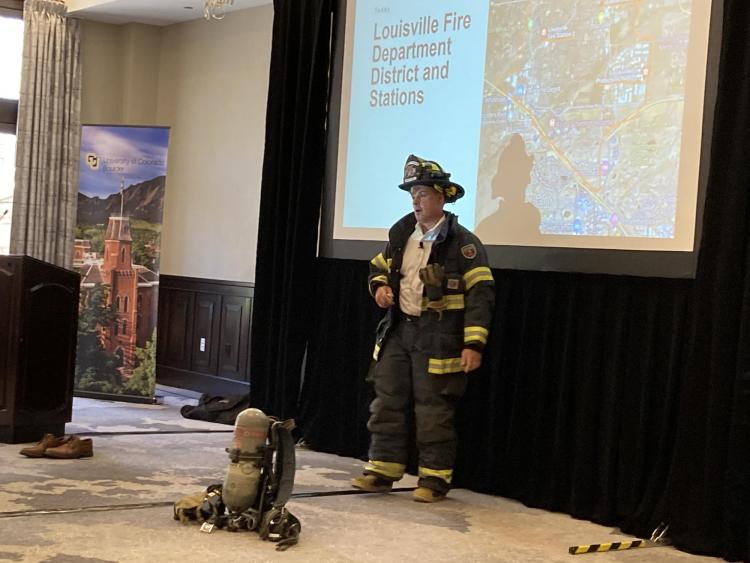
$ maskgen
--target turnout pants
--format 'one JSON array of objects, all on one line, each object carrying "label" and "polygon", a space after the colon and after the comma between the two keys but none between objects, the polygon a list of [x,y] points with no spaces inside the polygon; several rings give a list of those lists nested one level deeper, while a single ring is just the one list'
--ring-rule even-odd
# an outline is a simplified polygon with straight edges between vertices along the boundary
[{"label": "turnout pants", "polygon": [[450,486],[456,452],[456,435],[454,425],[455,405],[466,389],[467,375],[462,373],[436,375],[427,373],[428,355],[417,349],[416,344],[420,321],[418,317],[400,317],[388,337],[370,376],[375,388],[375,398],[371,404],[368,425],[371,436],[369,455],[370,461],[364,471],[395,481],[403,476],[408,454],[408,431],[409,409],[413,408],[416,425],[416,439],[418,451],[420,486],[446,491]]}]

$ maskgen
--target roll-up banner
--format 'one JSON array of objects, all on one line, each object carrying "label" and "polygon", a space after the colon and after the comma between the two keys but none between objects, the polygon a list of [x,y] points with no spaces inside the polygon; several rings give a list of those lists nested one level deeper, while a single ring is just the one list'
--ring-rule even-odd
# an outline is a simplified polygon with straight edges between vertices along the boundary
[{"label": "roll-up banner", "polygon": [[84,125],[82,129],[77,224],[74,251],[74,267],[81,275],[81,292],[75,377],[75,394],[79,396],[149,402],[154,398],[160,251],[169,130],[165,127]]}]

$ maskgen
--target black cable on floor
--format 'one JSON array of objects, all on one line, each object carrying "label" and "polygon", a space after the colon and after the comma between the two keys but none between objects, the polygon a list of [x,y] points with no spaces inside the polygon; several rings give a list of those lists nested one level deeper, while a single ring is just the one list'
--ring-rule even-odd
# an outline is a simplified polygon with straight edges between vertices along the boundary
[{"label": "black cable on floor", "polygon": [[124,431],[100,432],[96,431],[71,433],[66,435],[73,436],[107,436],[130,435],[157,435],[180,434],[199,434],[222,433],[231,433],[235,431],[233,429],[223,430],[197,429],[195,430],[184,430],[142,431]]},{"label": "black cable on floor", "polygon": [[0,512],[0,519],[28,516],[32,516],[75,513],[112,511],[149,508],[174,505],[174,502],[161,501],[161,502],[115,505],[107,505],[87,507],[34,510],[7,512]]},{"label": "black cable on floor", "polygon": [[[292,493],[289,498],[311,498],[315,497],[338,496],[370,494],[384,494],[382,493],[371,493],[366,491],[351,489],[351,490],[341,491],[309,492]],[[389,492],[410,492],[416,489],[416,487],[404,487],[400,488],[394,488]]]},{"label": "black cable on floor", "polygon": [[[165,507],[174,505],[174,501],[158,501],[158,502],[115,505],[105,505],[88,507],[68,508],[51,509],[41,510],[31,510],[0,512],[0,519],[19,517],[92,512],[100,512]],[[340,496],[370,494],[383,494],[381,493],[370,493],[366,491],[356,490],[347,490],[343,491],[330,491],[310,492],[292,493],[289,499],[313,498],[317,497]],[[413,491],[416,487],[406,487],[402,488],[395,488],[390,492],[408,492]]]}]

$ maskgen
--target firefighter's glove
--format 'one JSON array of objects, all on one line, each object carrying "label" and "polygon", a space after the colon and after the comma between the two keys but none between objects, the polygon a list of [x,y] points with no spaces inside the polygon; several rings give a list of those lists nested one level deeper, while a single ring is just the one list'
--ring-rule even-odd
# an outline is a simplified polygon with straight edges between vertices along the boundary
[{"label": "firefighter's glove", "polygon": [[174,519],[186,523],[190,521],[201,521],[205,520],[199,510],[199,508],[203,501],[205,495],[205,491],[200,491],[200,492],[187,496],[174,503]]},{"label": "firefighter's glove", "polygon": [[445,274],[443,265],[432,263],[419,270],[419,277],[425,287],[426,295],[429,301],[433,301],[440,300],[443,296],[443,282]]}]

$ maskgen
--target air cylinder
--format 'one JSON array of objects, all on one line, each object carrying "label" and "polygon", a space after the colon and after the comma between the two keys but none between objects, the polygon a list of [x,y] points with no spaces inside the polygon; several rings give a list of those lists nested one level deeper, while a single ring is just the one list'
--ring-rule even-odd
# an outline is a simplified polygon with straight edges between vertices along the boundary
[{"label": "air cylinder", "polygon": [[248,408],[239,413],[235,422],[233,440],[229,450],[230,461],[222,491],[222,499],[229,513],[239,513],[243,512],[252,506],[256,499],[259,489],[264,450],[271,420],[261,410],[254,408]]}]

